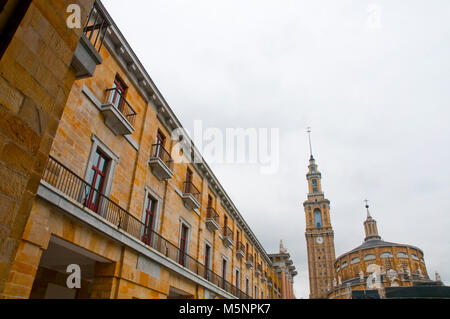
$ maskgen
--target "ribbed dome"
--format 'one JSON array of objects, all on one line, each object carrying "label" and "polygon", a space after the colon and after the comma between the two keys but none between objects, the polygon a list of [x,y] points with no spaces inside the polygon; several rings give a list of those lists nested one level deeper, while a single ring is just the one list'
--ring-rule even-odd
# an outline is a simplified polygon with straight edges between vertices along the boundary
[{"label": "ribbed dome", "polygon": [[337,258],[337,260],[338,260],[347,255],[355,252],[373,248],[378,247],[407,247],[412,248],[419,251],[423,253],[422,250],[414,246],[410,245],[401,244],[388,242],[381,240],[368,240],[364,242],[359,246],[345,253]]}]

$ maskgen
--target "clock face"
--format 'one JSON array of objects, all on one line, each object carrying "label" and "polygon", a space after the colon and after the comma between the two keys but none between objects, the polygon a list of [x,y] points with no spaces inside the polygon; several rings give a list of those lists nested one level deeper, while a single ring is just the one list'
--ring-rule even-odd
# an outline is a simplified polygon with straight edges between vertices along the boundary
[{"label": "clock face", "polygon": [[322,244],[323,242],[323,238],[321,237],[317,237],[316,241],[317,241],[318,244]]}]

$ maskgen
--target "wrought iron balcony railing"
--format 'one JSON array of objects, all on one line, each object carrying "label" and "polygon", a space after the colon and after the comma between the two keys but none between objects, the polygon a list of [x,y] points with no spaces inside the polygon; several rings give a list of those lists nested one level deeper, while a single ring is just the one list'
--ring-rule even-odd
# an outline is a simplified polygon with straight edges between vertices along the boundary
[{"label": "wrought iron balcony railing", "polygon": [[207,209],[207,213],[206,218],[209,219],[213,220],[217,223],[219,223],[219,215],[213,207],[208,207]]},{"label": "wrought iron balcony railing", "polygon": [[250,299],[250,297],[239,289],[183,251],[159,234],[148,227],[142,222],[103,194],[98,192],[88,183],[54,158],[50,156],[46,165],[42,180],[63,193],[68,197],[101,216],[106,220],[120,229],[149,246],[173,261],[179,263],[184,267],[240,299]]},{"label": "wrought iron balcony railing", "polygon": [[236,249],[238,251],[246,252],[245,251],[245,245],[241,242],[237,242]]},{"label": "wrought iron balcony railing", "polygon": [[238,241],[236,244],[236,256],[239,260],[240,259],[245,257],[245,245],[243,243]]},{"label": "wrought iron balcony railing", "polygon": [[184,185],[184,193],[187,194],[191,194],[199,203],[200,201],[200,192],[195,185],[191,182],[185,182]]},{"label": "wrought iron balcony railing", "polygon": [[228,226],[224,226],[223,229],[223,236],[226,237],[230,238],[231,240],[233,237],[233,232]]},{"label": "wrought iron balcony railing", "polygon": [[107,99],[106,104],[111,104],[119,110],[120,112],[131,125],[134,126],[135,119],[137,114],[135,111],[127,101],[120,91],[116,88],[113,88],[106,90],[107,95]]},{"label": "wrought iron balcony railing", "polygon": [[158,143],[160,144],[154,144],[152,147],[152,157],[155,158],[159,158],[172,172],[173,168],[173,164],[174,162],[169,152],[164,148],[162,144]]},{"label": "wrought iron balcony railing", "polygon": [[255,274],[256,276],[260,276],[262,272],[262,267],[260,263],[256,265]]},{"label": "wrought iron balcony railing", "polygon": [[110,23],[106,17],[106,14],[102,10],[99,4],[95,1],[93,6],[90,12],[84,28],[83,32],[86,37],[99,53],[103,45],[107,30],[110,25]]}]

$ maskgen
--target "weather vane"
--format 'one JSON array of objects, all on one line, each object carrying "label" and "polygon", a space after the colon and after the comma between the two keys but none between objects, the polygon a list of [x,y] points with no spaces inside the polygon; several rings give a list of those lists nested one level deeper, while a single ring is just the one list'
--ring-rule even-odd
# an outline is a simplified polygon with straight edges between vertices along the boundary
[{"label": "weather vane", "polygon": [[365,199],[364,201],[366,205],[365,205],[367,209],[369,206],[368,204],[369,200]]},{"label": "weather vane", "polygon": [[368,204],[369,200],[365,199],[364,201],[366,205],[365,206],[365,207],[367,211],[367,217],[370,217],[371,216],[369,210],[369,205]]},{"label": "weather vane", "polygon": [[307,132],[309,137],[309,141],[310,149],[311,159],[313,156],[312,150],[311,135],[311,127],[307,127]]}]

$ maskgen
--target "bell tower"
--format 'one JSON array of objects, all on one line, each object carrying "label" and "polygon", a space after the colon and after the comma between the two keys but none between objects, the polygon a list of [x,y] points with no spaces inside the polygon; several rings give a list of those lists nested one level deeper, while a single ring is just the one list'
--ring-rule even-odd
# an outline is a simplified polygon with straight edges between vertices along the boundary
[{"label": "bell tower", "polygon": [[310,292],[310,299],[327,298],[327,290],[332,288],[334,275],[334,268],[333,264],[335,260],[334,231],[333,233],[330,217],[330,201],[325,198],[322,188],[321,177],[322,177],[312,153],[311,134],[310,128],[308,128],[309,139],[311,155],[308,168],[308,172],[306,176],[308,184],[308,192],[307,199],[304,203],[304,208],[306,220],[306,231],[305,233],[307,245]]}]

